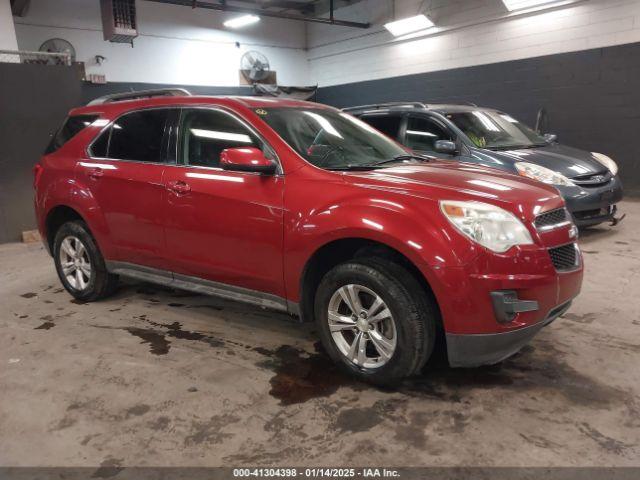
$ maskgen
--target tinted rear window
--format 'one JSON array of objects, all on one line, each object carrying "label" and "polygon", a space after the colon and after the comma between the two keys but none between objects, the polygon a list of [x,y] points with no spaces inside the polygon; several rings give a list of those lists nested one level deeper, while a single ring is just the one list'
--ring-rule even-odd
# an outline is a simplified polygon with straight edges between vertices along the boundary
[{"label": "tinted rear window", "polygon": [[53,136],[44,154],[49,154],[54,152],[60,148],[78,133],[95,121],[98,117],[98,115],[78,115],[74,116],[71,116],[67,118],[62,126]]},{"label": "tinted rear window", "polygon": [[367,115],[360,118],[392,139],[397,139],[402,118],[398,116],[376,115]]},{"label": "tinted rear window", "polygon": [[168,117],[169,111],[164,109],[153,109],[144,111],[139,111],[126,114],[115,121],[111,127],[101,134],[91,147],[91,156],[123,160],[128,160],[146,162],[162,162],[162,141],[165,127]]}]

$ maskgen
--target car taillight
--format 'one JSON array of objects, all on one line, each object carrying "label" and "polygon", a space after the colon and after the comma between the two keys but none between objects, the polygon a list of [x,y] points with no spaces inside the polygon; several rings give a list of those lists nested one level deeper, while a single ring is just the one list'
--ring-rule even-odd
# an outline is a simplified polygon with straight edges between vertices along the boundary
[{"label": "car taillight", "polygon": [[37,188],[43,169],[42,165],[38,163],[34,166],[33,171],[34,175],[33,188]]}]

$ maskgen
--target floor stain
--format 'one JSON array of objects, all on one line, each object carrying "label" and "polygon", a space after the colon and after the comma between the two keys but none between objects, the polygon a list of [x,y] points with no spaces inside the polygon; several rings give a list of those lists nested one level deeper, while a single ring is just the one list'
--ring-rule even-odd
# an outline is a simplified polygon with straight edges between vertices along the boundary
[{"label": "floor stain", "polygon": [[520,437],[524,439],[526,442],[531,444],[539,448],[557,450],[563,447],[561,445],[551,441],[543,437],[534,435],[527,435],[520,433]]},{"label": "floor stain", "polygon": [[594,313],[579,314],[569,313],[565,313],[562,318],[578,323],[586,324],[590,324],[599,317]]},{"label": "floor stain", "polygon": [[406,409],[406,401],[393,399],[395,400],[379,400],[369,407],[354,407],[341,409],[338,413],[334,427],[342,432],[349,432],[354,433],[367,431],[381,423],[386,419],[392,420],[394,424],[404,421],[403,415],[399,415],[398,411]]},{"label": "floor stain", "polygon": [[92,478],[109,478],[114,477],[120,473],[125,468],[121,466],[124,460],[125,459],[120,459],[109,456],[101,463],[99,468],[92,474]]},{"label": "floor stain", "polygon": [[133,335],[141,339],[142,339],[142,344],[148,344],[150,349],[150,353],[157,355],[165,355],[169,352],[170,346],[170,342],[165,337],[164,333],[152,329],[132,327],[125,327],[122,329]]},{"label": "floor stain", "polygon": [[606,436],[588,424],[583,422],[579,427],[581,432],[593,440],[602,448],[612,453],[619,455],[623,454],[626,449],[631,446],[625,443],[607,436]]},{"label": "floor stain", "polygon": [[[383,392],[404,394],[410,397],[428,397],[458,403],[475,390],[503,389],[526,391],[546,390],[563,396],[572,403],[578,405],[599,407],[615,403],[625,403],[629,397],[628,393],[606,385],[577,371],[562,360],[564,354],[551,344],[538,342],[540,348],[527,347],[520,353],[497,365],[468,369],[451,368],[446,364],[428,364],[420,376],[406,379],[396,386],[378,389]],[[271,387],[270,394],[284,405],[303,403],[311,399],[330,396],[343,386],[357,389],[371,388],[344,373],[319,349],[313,354],[288,345],[284,345],[275,350],[258,347],[251,349],[269,358],[257,365],[276,372],[270,380]],[[453,431],[463,431],[465,419],[454,417]]]},{"label": "floor stain", "polygon": [[170,418],[165,416],[162,416],[152,421],[148,424],[150,429],[157,431],[166,431],[170,423]]},{"label": "floor stain", "polygon": [[184,439],[185,446],[204,444],[220,444],[226,439],[232,437],[232,434],[224,432],[221,430],[230,424],[238,422],[240,418],[231,414],[212,415],[209,420],[205,422],[192,421],[192,433]]},{"label": "floor stain", "polygon": [[170,324],[164,324],[151,321],[152,320],[147,320],[151,325],[167,329],[166,335],[173,338],[185,340],[198,341],[203,342],[212,347],[221,347],[225,345],[224,341],[208,335],[193,331],[183,330],[182,325],[178,322],[174,322]]},{"label": "floor stain", "polygon": [[32,292],[28,292],[28,293],[21,294],[20,296],[27,299],[32,298],[38,295],[37,294],[37,293]]},{"label": "floor stain", "polygon": [[275,375],[270,379],[271,389],[269,393],[280,401],[280,405],[289,405],[303,403],[313,398],[330,396],[343,386],[361,387],[361,383],[344,373],[323,352],[309,353],[288,345],[284,345],[273,351],[258,347],[253,350],[269,358],[257,365],[274,371]]},{"label": "floor stain", "polygon": [[343,408],[338,415],[336,422],[336,428],[342,432],[351,432],[351,433],[367,431],[374,427],[383,421],[382,417],[374,408],[360,407],[344,409]]},{"label": "floor stain", "polygon": [[40,330],[48,330],[56,326],[56,325],[54,322],[50,321],[45,321],[45,322],[38,326],[33,329]]},{"label": "floor stain", "polygon": [[139,404],[141,405],[136,405],[126,410],[126,417],[129,418],[133,416],[139,416],[143,415],[149,411],[151,407],[149,405],[143,404]]},{"label": "floor stain", "polygon": [[100,434],[89,434],[84,437],[80,443],[83,447],[84,446],[88,445],[91,440],[95,438],[100,436]]}]

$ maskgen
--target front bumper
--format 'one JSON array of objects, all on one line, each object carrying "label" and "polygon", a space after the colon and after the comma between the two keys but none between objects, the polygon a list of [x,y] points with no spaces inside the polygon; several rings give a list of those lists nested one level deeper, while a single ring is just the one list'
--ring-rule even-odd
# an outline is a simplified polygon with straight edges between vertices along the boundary
[{"label": "front bumper", "polygon": [[607,184],[597,187],[565,186],[556,186],[565,201],[567,208],[571,213],[575,222],[578,227],[587,227],[613,220],[616,212],[615,206],[623,197],[623,190],[621,180],[616,176],[611,179]]},{"label": "front bumper", "polygon": [[570,308],[571,299],[550,311],[544,320],[533,325],[509,332],[486,334],[446,334],[447,350],[449,364],[453,367],[460,367],[467,368],[498,363],[515,354],[524,346],[544,327],[566,312]]},{"label": "front bumper", "polygon": [[[540,237],[538,244],[517,246],[501,254],[480,249],[476,258],[464,266],[443,267],[431,270],[428,280],[438,302],[446,338],[449,361],[452,366],[473,366],[496,363],[516,353],[543,327],[565,312],[581,289],[583,274],[583,260],[575,238],[575,230],[571,224],[564,227],[536,233]],[[573,266],[565,261],[562,255],[569,254],[568,246],[574,247]]]}]

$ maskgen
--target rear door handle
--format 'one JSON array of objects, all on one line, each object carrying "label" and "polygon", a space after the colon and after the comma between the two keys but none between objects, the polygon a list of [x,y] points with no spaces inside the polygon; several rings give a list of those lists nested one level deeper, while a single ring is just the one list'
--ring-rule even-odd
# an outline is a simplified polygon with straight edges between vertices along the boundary
[{"label": "rear door handle", "polygon": [[104,171],[100,168],[94,168],[96,169],[92,169],[89,173],[89,177],[95,180],[96,180],[104,176]]},{"label": "rear door handle", "polygon": [[191,186],[182,181],[172,181],[167,184],[167,189],[178,195],[188,194],[191,190]]}]

